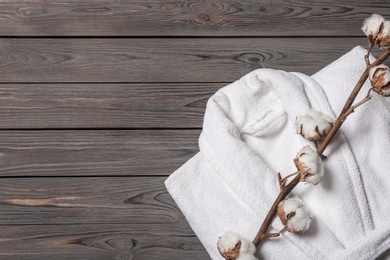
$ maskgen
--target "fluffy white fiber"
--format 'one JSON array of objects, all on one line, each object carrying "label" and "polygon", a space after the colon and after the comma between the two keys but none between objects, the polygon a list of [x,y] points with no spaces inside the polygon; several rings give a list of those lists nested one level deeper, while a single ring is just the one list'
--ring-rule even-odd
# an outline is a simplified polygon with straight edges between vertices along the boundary
[{"label": "fluffy white fiber", "polygon": [[301,134],[305,138],[309,140],[315,141],[324,138],[331,128],[334,121],[331,117],[318,111],[312,108],[308,113],[302,116],[298,116],[296,120],[296,124],[297,133]]},{"label": "fluffy white fiber", "polygon": [[376,36],[378,34],[381,24],[386,21],[385,20],[381,15],[376,14],[372,14],[372,16],[364,20],[363,25],[362,29],[363,31],[368,37],[372,36]]},{"label": "fluffy white fiber", "polygon": [[307,230],[309,228],[311,220],[310,212],[305,208],[298,208],[295,212],[295,216],[288,220],[287,224],[288,228],[292,229],[298,232]]},{"label": "fluffy white fiber", "polygon": [[220,252],[226,252],[234,248],[236,245],[241,239],[240,235],[237,234],[229,231],[227,231],[221,236],[218,242],[218,247]]},{"label": "fluffy white fiber", "polygon": [[295,212],[295,215],[287,220],[287,226],[290,231],[298,232],[307,230],[309,228],[312,217],[311,213],[303,206],[299,199],[295,198],[289,198],[291,199],[287,199],[282,202],[282,206],[286,216],[291,213]]},{"label": "fluffy white fiber", "polygon": [[241,242],[240,255],[253,255],[255,253],[256,249],[256,248],[252,242],[244,238],[241,238]]},{"label": "fluffy white fiber", "polygon": [[390,21],[386,21],[383,23],[383,27],[382,30],[379,34],[377,39],[377,43],[379,47],[383,49],[384,48],[389,48],[390,46]]},{"label": "fluffy white fiber", "polygon": [[240,242],[241,242],[239,253],[237,260],[250,260],[257,259],[254,255],[256,248],[252,242],[242,237],[238,234],[230,231],[226,231],[220,238],[218,242],[218,246],[219,250],[221,253],[230,251],[231,250]]},{"label": "fluffy white fiber", "polygon": [[369,79],[372,81],[375,73],[377,69],[384,69],[380,71],[375,75],[377,77],[383,77],[384,81],[384,85],[388,84],[390,81],[390,68],[387,66],[383,64],[381,64],[379,65],[374,67],[370,69],[369,74]]},{"label": "fluffy white fiber", "polygon": [[381,64],[370,69],[369,74],[369,78],[373,87],[375,91],[379,91],[382,95],[386,96],[390,96],[390,87],[388,87],[388,85],[390,81],[390,69],[387,65]]},{"label": "fluffy white fiber", "polygon": [[390,21],[385,21],[384,24],[383,31],[382,29],[381,36],[389,37],[390,35]]},{"label": "fluffy white fiber", "polygon": [[[384,69],[388,71],[389,71],[389,67],[383,64],[380,64],[380,65],[373,67],[369,70],[369,78],[372,82],[375,73],[377,69]],[[385,73],[385,72],[384,70],[381,74]],[[376,76],[378,76],[377,74]]]},{"label": "fluffy white fiber", "polygon": [[301,203],[299,199],[295,198],[288,198],[290,199],[286,199],[282,202],[283,204],[283,208],[286,215],[287,215],[292,212],[294,212],[299,208],[300,208],[302,204]]},{"label": "fluffy white fiber", "polygon": [[294,160],[299,170],[303,171],[307,171],[308,174],[306,176],[303,181],[307,183],[310,183],[315,185],[319,183],[322,179],[324,172],[324,168],[323,163],[321,159],[317,153],[309,146],[308,145],[301,149]]}]

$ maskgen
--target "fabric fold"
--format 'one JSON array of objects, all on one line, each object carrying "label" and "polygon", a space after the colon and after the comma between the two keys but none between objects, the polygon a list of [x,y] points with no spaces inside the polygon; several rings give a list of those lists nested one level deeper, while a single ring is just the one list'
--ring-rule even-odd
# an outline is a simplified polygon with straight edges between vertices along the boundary
[{"label": "fabric fold", "polygon": [[[279,191],[276,172],[280,171],[284,176],[296,170],[292,160],[300,149],[309,142],[295,133],[294,125],[295,117],[305,113],[312,107],[334,117],[335,108],[342,98],[338,96],[336,104],[328,101],[338,76],[331,73],[336,69],[349,71],[340,74],[340,80],[347,81],[342,76],[348,74],[358,78],[362,67],[344,67],[344,62],[354,62],[355,66],[365,50],[356,47],[351,52],[312,77],[302,74],[266,69],[261,69],[251,72],[235,82],[219,90],[208,101],[204,118],[203,130],[199,138],[200,152],[169,177],[166,182],[167,189],[183,212],[194,231],[213,259],[221,259],[216,247],[216,242],[223,232],[228,230],[239,233],[249,239],[253,239]],[[356,241],[363,237],[368,238],[374,228],[374,223],[369,205],[373,203],[366,197],[372,193],[366,191],[367,185],[362,170],[357,153],[350,145],[350,140],[346,131],[337,135],[327,151],[331,154],[325,163],[325,179],[315,187],[299,184],[293,195],[300,197],[315,216],[312,226],[305,234],[285,234],[281,237],[265,242],[257,252],[262,259],[335,259],[331,256],[342,255],[348,257],[354,255],[350,250],[355,250]],[[277,220],[271,225],[275,232],[281,229],[281,223]],[[331,84],[327,81],[329,77],[333,78]],[[390,122],[382,119],[382,125]],[[386,241],[381,240],[382,245],[386,245]]]}]

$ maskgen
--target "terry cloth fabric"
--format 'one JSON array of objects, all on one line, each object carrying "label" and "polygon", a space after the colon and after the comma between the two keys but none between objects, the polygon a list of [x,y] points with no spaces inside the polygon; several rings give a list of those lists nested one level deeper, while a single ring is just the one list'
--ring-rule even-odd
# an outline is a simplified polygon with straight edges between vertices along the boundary
[{"label": "terry cloth fabric", "polygon": [[[233,231],[250,240],[254,238],[265,216],[278,193],[277,171],[284,176],[296,171],[293,159],[301,148],[310,143],[295,133],[294,123],[296,116],[304,114],[312,107],[326,114],[336,117],[365,68],[364,56],[366,52],[361,46],[355,48],[311,77],[301,74],[268,69],[259,69],[248,74],[237,81],[219,90],[208,101],[204,119],[203,130],[199,139],[200,152],[171,175],[165,182],[167,188],[212,259],[222,259],[216,246],[219,237],[226,231]],[[318,186],[299,184],[292,194],[301,199],[315,217],[306,233],[295,234],[286,232],[280,237],[265,241],[257,250],[257,256],[262,259],[373,259],[390,247],[390,204],[388,200],[390,196],[390,161],[387,156],[390,149],[390,100],[373,93],[373,100],[356,109],[356,113],[351,114],[341,129],[324,153],[331,156],[324,162],[325,172],[323,180]],[[271,225],[272,231],[278,231],[283,227],[278,219]],[[362,93],[362,99],[369,88],[367,82]]]}]

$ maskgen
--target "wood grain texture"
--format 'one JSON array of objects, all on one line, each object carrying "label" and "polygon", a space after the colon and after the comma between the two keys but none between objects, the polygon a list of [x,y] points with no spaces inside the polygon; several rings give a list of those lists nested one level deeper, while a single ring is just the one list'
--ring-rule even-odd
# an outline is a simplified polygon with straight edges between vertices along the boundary
[{"label": "wood grain texture", "polygon": [[165,178],[198,152],[198,141],[207,99],[218,89],[258,68],[271,68],[313,74],[357,45],[366,46],[366,40],[360,28],[363,20],[372,13],[380,13],[390,20],[390,6],[387,0],[369,1],[361,0],[343,1],[285,0],[265,1],[196,0],[184,1],[169,0],[121,1],[101,0],[97,1],[23,0],[19,1],[0,1],[0,255],[0,259],[65,259],[104,259],[162,260],[181,259],[190,260],[209,259],[208,255],[164,186]]},{"label": "wood grain texture", "polygon": [[128,176],[141,175],[168,175],[179,167],[190,158],[198,152],[198,138],[201,130],[187,130],[183,131],[165,130],[146,130],[132,131],[118,130],[80,131],[76,130],[64,131],[0,131],[0,176],[83,176],[87,175],[94,176],[101,176],[124,175]]},{"label": "wood grain texture", "polygon": [[179,259],[192,260],[205,260],[210,259],[207,253],[202,245],[187,225],[183,226],[177,224],[165,225],[149,223],[151,224],[123,225],[112,225],[108,224],[92,225],[39,225],[17,226],[0,226],[2,231],[0,234],[0,259],[25,260],[41,260],[45,259],[49,260],[53,259],[64,260],[74,259],[93,260],[105,260],[109,259],[128,260],[148,260],[152,259],[165,260]]},{"label": "wood grain texture", "polygon": [[49,225],[72,224],[131,224],[135,226],[143,224],[159,224],[185,226],[186,221],[165,188],[164,182],[167,177],[58,177],[56,178],[2,178],[0,190],[0,225],[10,224],[15,225]]},{"label": "wood grain texture", "polygon": [[163,178],[34,178],[2,179],[2,184],[0,188],[0,229],[0,258],[25,259],[177,259],[207,259],[207,254],[164,187]]},{"label": "wood grain texture", "polygon": [[174,39],[168,38],[158,39],[31,39],[17,38],[19,39],[0,39],[0,64],[1,76],[0,83],[17,82],[118,82],[232,82],[251,71],[258,68],[272,68],[311,74],[338,58],[356,45],[366,45],[366,39],[346,38],[318,38],[308,39],[298,38],[286,39],[282,38],[250,39],[217,39]]},{"label": "wood grain texture", "polygon": [[193,84],[177,83],[175,84],[4,84],[0,85],[0,129],[38,129],[48,128],[53,129],[82,128],[201,128],[206,104],[209,97],[226,84],[222,83],[203,83]]},{"label": "wood grain texture", "polygon": [[360,28],[364,19],[372,13],[378,13],[390,18],[390,7],[387,0],[377,0],[374,5],[369,1],[360,0],[346,1],[316,1],[312,0],[298,1],[252,1],[248,0],[236,1],[222,0],[200,1],[168,1],[158,0],[136,1],[79,1],[75,2],[63,1],[48,1],[39,0],[33,1],[0,2],[0,35],[9,36],[281,36],[325,36],[336,35],[340,36],[357,35],[362,35]]},{"label": "wood grain texture", "polygon": [[189,260],[210,259],[208,255],[199,241],[192,232],[186,228],[177,225],[167,226],[157,224],[141,225],[111,225],[104,224],[100,225],[80,225],[8,226],[0,226],[2,230],[0,237],[0,259],[32,260],[53,259],[77,259],[94,260],[121,259],[144,260],[156,259],[160,260],[183,259]]}]

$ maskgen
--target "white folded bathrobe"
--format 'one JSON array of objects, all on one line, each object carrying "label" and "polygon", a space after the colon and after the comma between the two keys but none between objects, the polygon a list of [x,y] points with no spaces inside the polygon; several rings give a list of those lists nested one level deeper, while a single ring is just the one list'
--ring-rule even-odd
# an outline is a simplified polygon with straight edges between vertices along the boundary
[{"label": "white folded bathrobe", "polygon": [[[311,143],[295,133],[294,123],[296,116],[304,114],[312,108],[336,118],[365,68],[364,56],[366,52],[362,47],[357,47],[311,77],[301,74],[269,69],[256,70],[218,91],[208,101],[204,119],[203,130],[199,139],[200,151],[167,179],[165,185],[212,259],[222,259],[216,246],[219,237],[226,231],[233,231],[250,240],[254,238],[279,191],[277,171],[284,176],[296,171],[293,159],[303,146]],[[390,247],[390,99],[372,93],[374,98],[351,114],[324,153],[330,157],[324,162],[325,170],[323,181],[317,185],[300,183],[292,193],[301,199],[315,217],[308,231],[296,234],[285,232],[282,236],[264,241],[255,254],[262,259],[373,259]],[[276,218],[271,227],[273,231],[279,231],[283,226]],[[365,96],[370,86],[366,84],[357,101]]]}]

